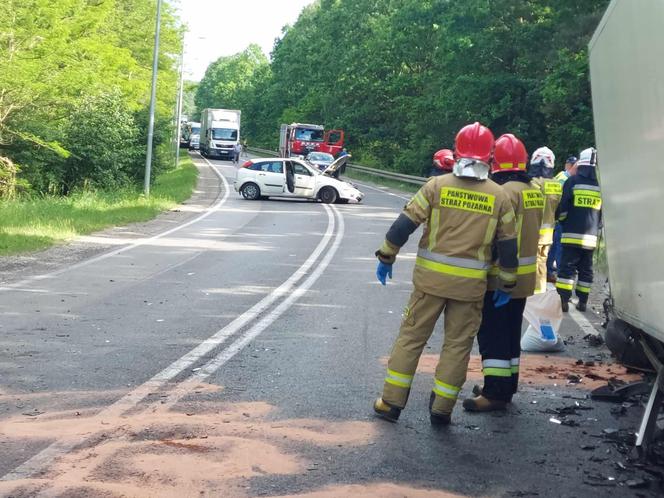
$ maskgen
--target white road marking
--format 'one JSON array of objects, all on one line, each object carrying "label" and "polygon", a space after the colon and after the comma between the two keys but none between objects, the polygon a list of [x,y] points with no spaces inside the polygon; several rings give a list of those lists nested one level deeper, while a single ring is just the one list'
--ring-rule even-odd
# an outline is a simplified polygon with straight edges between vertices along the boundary
[{"label": "white road marking", "polygon": [[599,332],[592,323],[588,320],[584,314],[570,307],[569,315],[581,329],[584,333],[584,335],[590,334],[595,335],[599,335]]},{"label": "white road marking", "polygon": [[338,250],[344,236],[345,227],[342,214],[336,208],[332,207],[338,218],[338,229],[333,244],[324,257],[305,281],[292,292],[284,300],[257,323],[245,332],[228,347],[194,373],[188,381],[200,382],[214,373],[239,352],[273,323],[312,287],[329,265]]},{"label": "white road marking", "polygon": [[35,282],[55,277],[69,271],[84,267],[117,255],[140,246],[148,244],[153,241],[169,235],[192,225],[206,218],[218,210],[227,200],[230,194],[230,187],[228,182],[224,176],[208,161],[209,165],[213,171],[221,180],[224,186],[224,194],[220,200],[202,214],[191,220],[168,230],[150,237],[140,239],[130,244],[114,250],[63,268],[45,274],[33,276],[15,283],[0,287],[0,292],[9,290],[13,290]]},{"label": "white road marking", "polygon": [[[278,314],[270,313],[258,323],[265,328],[282,314],[294,301],[292,295],[301,296],[315,281],[329,263],[341,240],[338,236],[332,248],[326,255],[321,264],[301,286],[305,290],[293,289],[296,283],[304,277],[326,248],[335,230],[335,218],[333,209],[324,204],[328,217],[328,226],[323,238],[305,262],[281,285],[247,311],[192,350],[147,381],[121,398],[117,401],[94,416],[95,420],[99,422],[99,430],[105,430],[101,422],[106,418],[118,417],[132,409],[150,393],[161,389],[165,384],[190,367],[256,318],[278,299],[288,294],[291,295],[274,310],[280,310]],[[86,440],[89,434],[78,439],[57,440],[12,471],[1,477],[0,481],[9,481],[27,478],[45,470],[57,458],[71,451]],[[231,346],[237,349],[238,341]],[[339,215],[341,226],[344,219]],[[249,336],[245,334],[243,339]]]}]

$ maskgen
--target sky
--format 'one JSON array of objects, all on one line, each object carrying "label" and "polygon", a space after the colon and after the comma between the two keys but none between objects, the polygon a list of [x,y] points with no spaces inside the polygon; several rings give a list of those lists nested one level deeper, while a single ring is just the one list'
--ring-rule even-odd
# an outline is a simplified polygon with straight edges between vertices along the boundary
[{"label": "sky", "polygon": [[282,27],[287,24],[294,24],[304,6],[311,4],[313,0],[181,0],[171,2],[179,9],[181,19],[189,28],[185,38],[185,54],[184,63],[186,79],[197,81],[202,78],[208,65],[220,57],[234,54],[243,50],[252,43],[258,44],[268,57],[273,46],[274,40],[280,36]]}]

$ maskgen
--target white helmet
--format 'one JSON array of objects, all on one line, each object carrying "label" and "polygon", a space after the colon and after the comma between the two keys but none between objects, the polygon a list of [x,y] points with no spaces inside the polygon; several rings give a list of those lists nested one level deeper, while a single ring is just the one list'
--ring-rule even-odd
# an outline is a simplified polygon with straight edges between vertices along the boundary
[{"label": "white helmet", "polygon": [[591,147],[582,151],[577,162],[577,166],[588,166],[595,167],[597,163],[597,152],[595,148]]},{"label": "white helmet", "polygon": [[538,164],[543,161],[545,168],[554,168],[555,159],[555,155],[552,150],[545,146],[537,149],[533,152],[531,159],[530,164],[534,165]]}]

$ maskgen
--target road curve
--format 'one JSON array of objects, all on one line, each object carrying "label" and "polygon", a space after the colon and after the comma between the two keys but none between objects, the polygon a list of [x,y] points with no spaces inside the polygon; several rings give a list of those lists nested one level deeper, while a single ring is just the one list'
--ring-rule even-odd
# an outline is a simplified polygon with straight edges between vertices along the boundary
[{"label": "road curve", "polygon": [[[399,325],[401,310],[412,288],[410,281],[417,236],[405,246],[387,288],[375,282],[373,252],[409,195],[367,185],[362,205],[327,206],[319,203],[281,200],[245,201],[236,192],[224,191],[224,202],[201,219],[171,233],[42,279],[33,279],[0,294],[0,476],[0,494],[22,496],[288,496],[513,496],[515,492],[564,497],[579,492],[587,456],[569,450],[584,438],[576,428],[552,425],[542,411],[580,393],[577,386],[556,385],[533,373],[512,410],[499,416],[471,416],[457,412],[454,425],[442,433],[431,429],[426,411],[433,363],[441,343],[441,333],[432,337],[414,384],[409,406],[396,426],[373,419],[370,405],[381,387],[385,359]],[[611,422],[608,410],[596,409],[587,431]],[[209,162],[231,185],[235,169],[226,162]],[[567,322],[568,336],[581,333],[571,320]],[[590,487],[583,489],[585,496],[600,496]]]}]

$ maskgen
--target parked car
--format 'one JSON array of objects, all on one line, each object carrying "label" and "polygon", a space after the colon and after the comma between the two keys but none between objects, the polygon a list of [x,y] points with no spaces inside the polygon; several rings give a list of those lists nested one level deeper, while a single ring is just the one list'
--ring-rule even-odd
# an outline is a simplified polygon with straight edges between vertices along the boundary
[{"label": "parked car", "polygon": [[199,150],[200,146],[200,135],[198,134],[191,134],[190,136],[190,140],[188,148],[190,150]]},{"label": "parked car", "polygon": [[322,172],[305,161],[297,158],[267,158],[253,159],[246,162],[237,171],[233,189],[242,194],[245,199],[254,200],[271,197],[282,197],[318,200],[325,203],[336,203],[360,202],[365,195],[352,184],[333,178],[334,173],[348,161],[348,156],[344,156],[337,159]]},{"label": "parked car", "polygon": [[328,166],[334,162],[334,158],[331,154],[323,152],[310,152],[305,158],[308,162],[317,167],[319,170],[324,171]]}]

